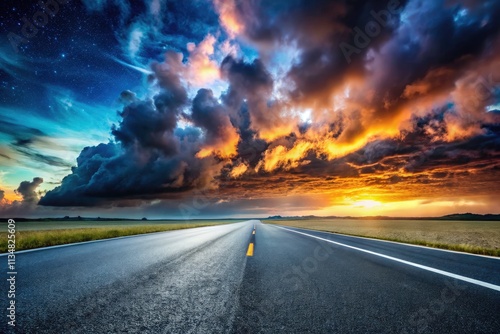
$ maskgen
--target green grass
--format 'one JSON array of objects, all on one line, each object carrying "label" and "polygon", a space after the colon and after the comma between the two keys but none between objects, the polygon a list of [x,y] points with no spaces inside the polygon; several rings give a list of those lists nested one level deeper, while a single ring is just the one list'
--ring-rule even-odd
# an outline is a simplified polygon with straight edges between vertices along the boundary
[{"label": "green grass", "polygon": [[317,230],[348,235],[413,244],[443,249],[459,251],[483,255],[500,256],[500,221],[444,221],[422,220],[374,220],[336,219],[298,219],[296,220],[267,220],[266,223]]},{"label": "green grass", "polygon": [[[151,226],[180,225],[207,224],[216,223],[220,224],[224,223],[239,222],[243,220],[239,219],[222,219],[216,220],[204,219],[197,219],[193,220],[150,220],[146,221],[136,220],[112,220],[108,221],[102,220],[85,220],[79,221],[75,220],[59,221],[16,221],[16,231],[48,230],[67,229],[98,228],[106,228],[111,227],[116,228],[142,226]],[[0,223],[0,232],[6,232],[7,228],[7,220],[2,220]]]},{"label": "green grass", "polygon": [[[217,225],[225,223],[225,222],[213,222],[195,223],[185,223],[181,224],[177,223],[149,225],[125,226],[116,225],[104,227],[95,227],[62,229],[53,229],[47,230],[43,229],[35,230],[16,230],[16,251],[35,248],[58,245],[87,241],[104,239],[141,234],[167,231]],[[7,252],[7,232],[0,232],[0,252],[4,253]]]}]

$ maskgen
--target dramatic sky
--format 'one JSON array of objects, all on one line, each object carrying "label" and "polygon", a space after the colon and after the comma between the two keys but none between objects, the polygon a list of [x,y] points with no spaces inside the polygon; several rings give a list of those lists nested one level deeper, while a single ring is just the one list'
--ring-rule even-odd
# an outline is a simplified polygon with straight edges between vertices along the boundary
[{"label": "dramatic sky", "polygon": [[433,216],[457,212],[498,213],[500,176],[500,1],[494,0],[274,0],[86,0],[2,1],[0,16],[0,216],[76,216],[175,218],[242,217],[276,215],[354,215]]}]

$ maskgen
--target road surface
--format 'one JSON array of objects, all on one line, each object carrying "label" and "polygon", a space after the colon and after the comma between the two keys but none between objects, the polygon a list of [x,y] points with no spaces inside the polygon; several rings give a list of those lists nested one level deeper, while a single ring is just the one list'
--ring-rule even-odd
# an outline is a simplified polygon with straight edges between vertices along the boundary
[{"label": "road surface", "polygon": [[[257,220],[240,223],[144,235],[17,253],[16,307],[16,333],[496,333],[500,333],[500,259],[484,257],[374,240],[264,224]],[[2,310],[6,309],[7,281],[2,280]],[[0,332],[13,332],[4,314]],[[7,258],[1,255],[2,267],[6,273]]]}]

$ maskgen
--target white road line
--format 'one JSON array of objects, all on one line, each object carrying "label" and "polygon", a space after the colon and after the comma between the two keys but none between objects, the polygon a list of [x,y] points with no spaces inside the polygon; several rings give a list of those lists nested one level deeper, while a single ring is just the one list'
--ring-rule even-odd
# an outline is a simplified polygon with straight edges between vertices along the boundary
[{"label": "white road line", "polygon": [[331,234],[340,236],[345,237],[357,239],[362,239],[379,242],[402,245],[405,246],[425,249],[435,251],[452,253],[483,258],[493,259],[500,261],[500,257],[478,254],[470,253],[462,251],[456,251],[452,250],[420,245],[394,241],[367,237],[345,234],[338,232],[333,232],[321,230],[313,230],[297,227],[293,228],[300,230]]},{"label": "white road line", "polygon": [[418,268],[456,279],[487,288],[500,292],[500,286],[456,274],[430,267],[397,258],[356,247],[337,242],[309,234],[278,226],[275,227],[299,234],[311,237],[313,238],[331,243],[348,248],[353,249],[373,255],[377,256],[401,263]]}]

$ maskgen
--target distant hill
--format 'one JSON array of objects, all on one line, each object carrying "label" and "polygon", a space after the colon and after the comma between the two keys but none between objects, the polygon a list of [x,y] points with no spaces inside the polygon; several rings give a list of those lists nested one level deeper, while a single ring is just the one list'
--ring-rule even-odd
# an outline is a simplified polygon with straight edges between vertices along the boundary
[{"label": "distant hill", "polygon": [[342,216],[287,216],[283,217],[279,215],[273,216],[266,218],[270,220],[289,219],[297,220],[306,219],[343,219],[366,220],[432,220],[451,220],[474,221],[500,221],[500,214],[484,214],[486,215],[467,213],[462,214],[451,214],[443,216],[437,217],[400,217],[378,216],[366,216],[362,217]]},{"label": "distant hill", "polygon": [[467,213],[463,213],[465,214],[452,214],[443,216],[438,218],[438,219],[445,220],[469,220],[488,221],[499,221],[500,219],[500,214],[487,214],[483,215],[477,214]]},{"label": "distant hill", "polygon": [[11,218],[13,219],[17,222],[42,222],[65,221],[73,221],[77,222],[86,221],[137,221],[141,219],[135,219],[113,218],[90,217],[80,217],[82,216],[72,217],[67,216],[65,217],[42,218]]}]

